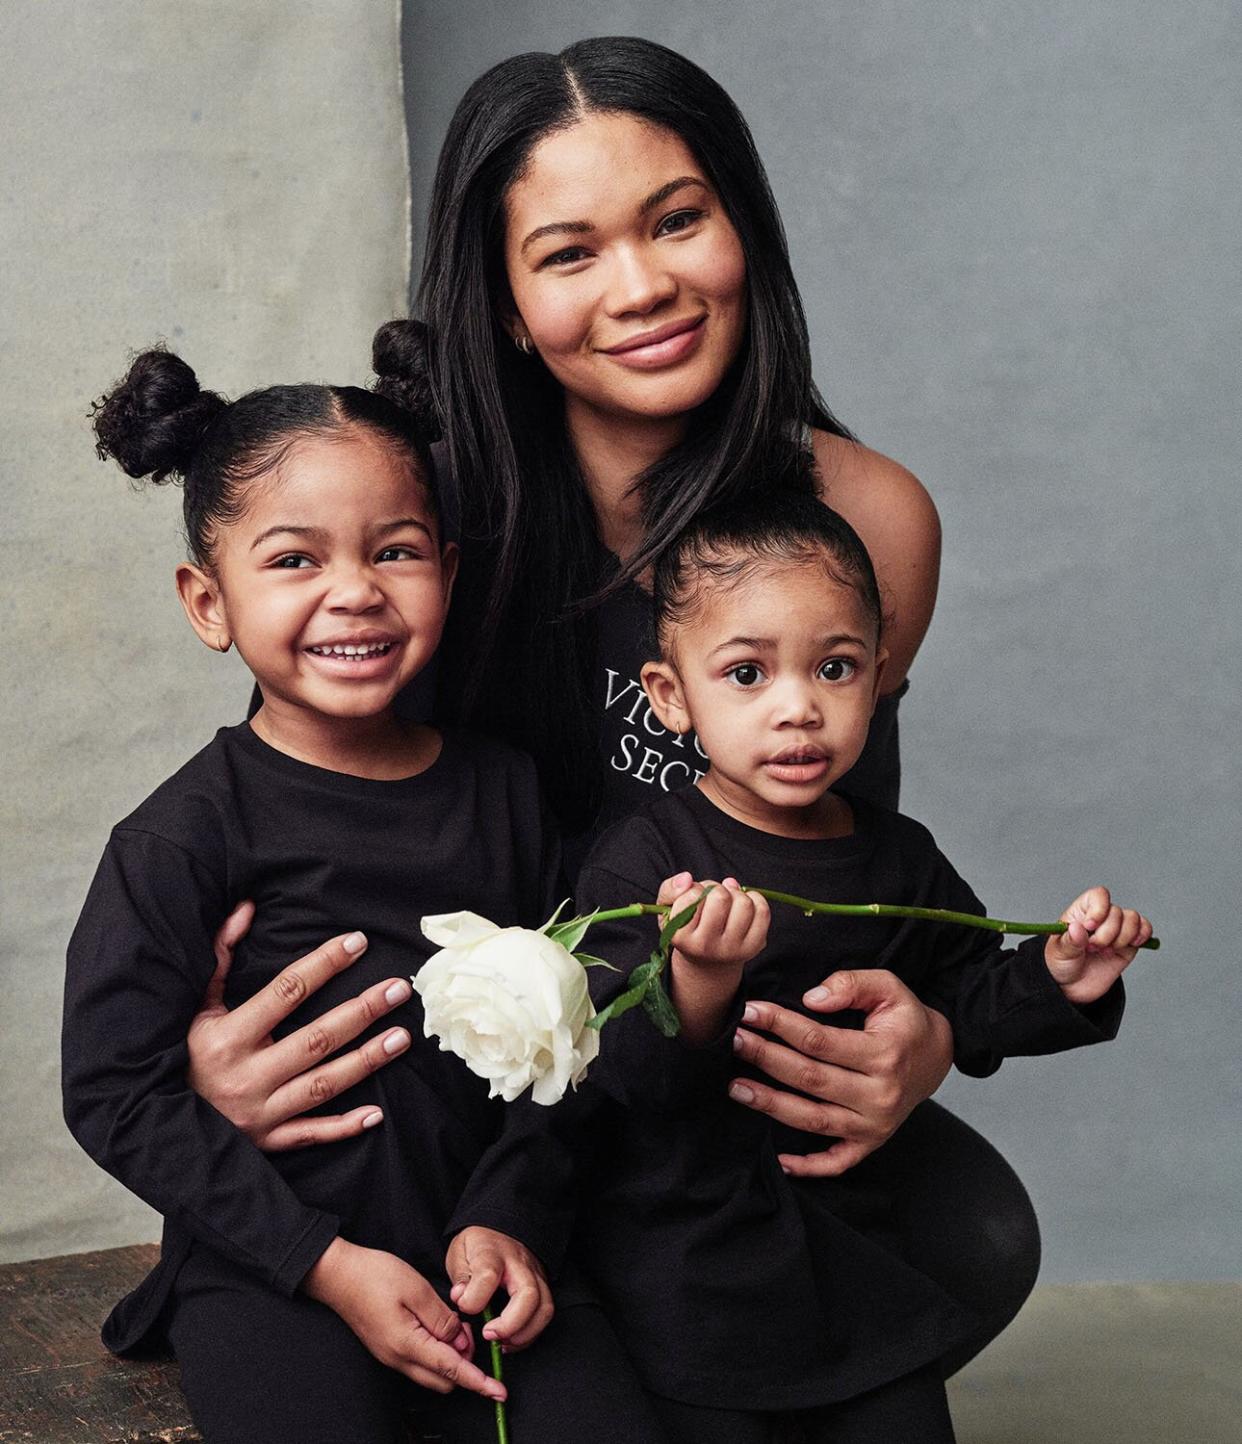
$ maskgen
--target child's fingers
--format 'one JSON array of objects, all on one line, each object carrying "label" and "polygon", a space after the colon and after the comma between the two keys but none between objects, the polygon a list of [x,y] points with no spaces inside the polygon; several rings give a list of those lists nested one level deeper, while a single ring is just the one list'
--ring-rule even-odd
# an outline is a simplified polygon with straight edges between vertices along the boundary
[{"label": "child's fingers", "polygon": [[659,905],[666,906],[671,904],[689,891],[693,883],[692,875],[688,872],[682,872],[662,881],[656,900]]},{"label": "child's fingers", "polygon": [[532,1270],[522,1270],[526,1276],[524,1281],[518,1282],[516,1278],[506,1281],[509,1297],[505,1307],[498,1316],[483,1327],[483,1338],[489,1340],[494,1339],[510,1349],[519,1350],[535,1340],[550,1322],[554,1312],[550,1291],[544,1281]]},{"label": "child's fingers", "polygon": [[1077,920],[1084,923],[1090,931],[1099,925],[1107,915],[1111,904],[1111,899],[1108,888],[1099,885],[1089,888],[1079,895],[1061,915],[1061,920],[1068,923]]},{"label": "child's fingers", "polygon": [[480,1314],[491,1301],[500,1283],[503,1271],[500,1261],[494,1256],[477,1257],[472,1255],[469,1277],[464,1280],[460,1292],[454,1289],[454,1302],[463,1313],[470,1315]]},{"label": "child's fingers", "polygon": [[407,1349],[407,1358],[400,1371],[415,1381],[442,1394],[459,1387],[493,1400],[503,1401],[507,1396],[503,1384],[486,1374],[474,1363],[460,1354],[450,1345],[434,1338],[413,1319],[415,1327]]},{"label": "child's fingers", "polygon": [[453,1284],[451,1295],[454,1303],[462,1313],[473,1315],[481,1313],[491,1300],[504,1275],[505,1262],[495,1243],[482,1230],[467,1228],[455,1236],[446,1255],[446,1270]]},{"label": "child's fingers", "polygon": [[504,1398],[503,1388],[459,1352],[456,1345],[461,1337],[463,1325],[459,1316],[442,1301],[428,1282],[420,1276],[410,1281],[404,1300],[411,1327],[411,1335],[406,1352],[408,1364],[429,1371],[449,1388],[462,1387],[490,1398]]},{"label": "child's fingers", "polygon": [[1150,935],[1151,926],[1147,919],[1133,909],[1122,909],[1117,935],[1113,945],[1116,951],[1127,951],[1133,954]]},{"label": "child's fingers", "polygon": [[1100,952],[1113,948],[1119,937],[1123,921],[1123,909],[1112,904],[1092,932],[1088,951]]}]

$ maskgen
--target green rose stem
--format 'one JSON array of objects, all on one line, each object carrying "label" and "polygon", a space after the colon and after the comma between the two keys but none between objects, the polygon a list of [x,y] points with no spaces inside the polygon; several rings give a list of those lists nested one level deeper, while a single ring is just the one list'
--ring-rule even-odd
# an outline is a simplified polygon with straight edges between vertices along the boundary
[{"label": "green rose stem", "polygon": [[[498,1444],[510,1444],[505,1403],[497,1401],[494,1406]],[[500,1343],[495,1339],[489,1340],[493,1378],[503,1383],[502,1352]],[[493,1320],[495,1314],[489,1305],[482,1311],[485,1323]]]},{"label": "green rose stem", "polygon": [[[797,907],[806,915],[822,914],[838,916],[883,918],[894,917],[953,923],[1016,936],[1043,936],[1064,934],[1067,930],[1066,922],[1034,923],[1009,921],[948,910],[884,904],[833,904],[820,902],[765,888],[751,887],[743,890],[760,894],[769,900]],[[592,917],[593,922],[650,914],[665,915],[669,908],[660,905],[635,903],[624,907],[596,912]],[[1153,937],[1141,946],[1156,951],[1160,946],[1160,939]]]}]

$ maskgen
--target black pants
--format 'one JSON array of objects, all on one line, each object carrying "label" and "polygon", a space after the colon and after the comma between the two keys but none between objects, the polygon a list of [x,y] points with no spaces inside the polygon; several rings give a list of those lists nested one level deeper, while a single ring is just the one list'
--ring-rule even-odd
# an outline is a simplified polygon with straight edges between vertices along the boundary
[{"label": "black pants", "polygon": [[[328,1308],[302,1295],[286,1298],[261,1287],[240,1270],[204,1251],[194,1251],[178,1276],[168,1333],[181,1368],[182,1384],[192,1415],[207,1444],[405,1444],[410,1416],[414,1415],[419,1433],[447,1444],[496,1444],[493,1404],[461,1389],[445,1397],[420,1388],[376,1361],[342,1321]],[[577,1305],[562,1309],[534,1347],[504,1359],[513,1444],[601,1444],[616,1439],[631,1444],[669,1444],[606,1319],[595,1306]]]},{"label": "black pants", "polygon": [[662,1399],[653,1399],[670,1444],[953,1444],[954,1437],[940,1371],[930,1366],[841,1404],[779,1415],[723,1410],[685,1405]]},{"label": "black pants", "polygon": [[917,1107],[898,1133],[880,1151],[886,1165],[900,1171],[902,1245],[906,1258],[982,1321],[978,1332],[942,1361],[942,1376],[949,1377],[997,1336],[1016,1315],[1034,1287],[1040,1264],[1040,1236],[1033,1206],[1020,1180],[999,1152],[978,1133],[933,1101]]}]

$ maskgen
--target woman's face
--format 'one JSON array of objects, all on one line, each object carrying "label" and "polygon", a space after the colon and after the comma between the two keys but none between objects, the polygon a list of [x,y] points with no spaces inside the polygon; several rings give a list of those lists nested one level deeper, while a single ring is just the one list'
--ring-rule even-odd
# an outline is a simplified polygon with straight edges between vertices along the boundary
[{"label": "woman's face", "polygon": [[511,335],[529,337],[543,362],[566,391],[570,424],[583,410],[618,419],[669,420],[705,402],[717,389],[740,346],[747,316],[745,260],[739,238],[701,167],[679,135],[626,113],[596,113],[542,140],[506,197],[505,263],[514,310],[506,319]]}]

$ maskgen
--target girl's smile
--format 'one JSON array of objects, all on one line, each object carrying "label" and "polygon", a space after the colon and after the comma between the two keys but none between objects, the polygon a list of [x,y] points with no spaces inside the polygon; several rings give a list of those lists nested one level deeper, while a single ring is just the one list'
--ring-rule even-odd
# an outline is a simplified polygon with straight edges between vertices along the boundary
[{"label": "girl's smile", "polygon": [[455,548],[440,550],[438,521],[427,492],[408,459],[363,427],[349,426],[330,434],[299,437],[271,470],[248,485],[243,514],[218,529],[211,572],[186,564],[178,573],[183,602],[198,633],[213,646],[234,642],[259,684],[264,703],[253,724],[268,742],[309,760],[331,755],[339,766],[341,745],[396,725],[391,708],[396,695],[430,660],[443,629],[456,560]]}]

